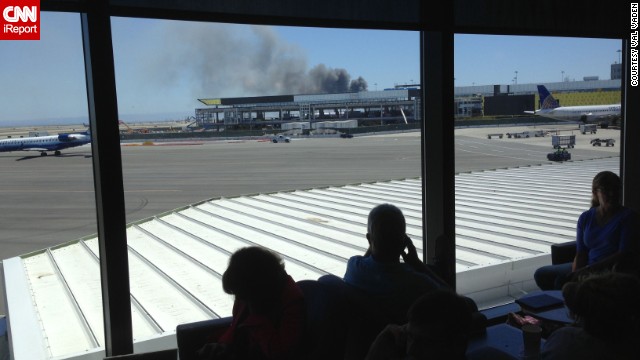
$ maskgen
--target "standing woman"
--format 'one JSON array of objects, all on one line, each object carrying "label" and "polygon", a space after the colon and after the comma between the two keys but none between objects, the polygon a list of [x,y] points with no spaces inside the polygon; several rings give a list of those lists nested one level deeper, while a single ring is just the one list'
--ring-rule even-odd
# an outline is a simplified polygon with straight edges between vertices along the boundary
[{"label": "standing woman", "polygon": [[200,359],[286,360],[296,358],[301,346],[305,313],[303,293],[296,283],[285,271],[283,260],[276,254],[265,248],[254,246],[238,249],[230,258],[228,267],[222,278],[223,289],[226,293],[235,295],[232,324],[215,342],[204,347],[200,352]]},{"label": "standing woman", "polygon": [[592,183],[592,193],[591,208],[581,214],[577,222],[576,253],[573,263],[544,266],[535,271],[534,277],[537,285],[543,290],[561,289],[563,284],[583,274],[609,269],[624,262],[631,263],[628,259],[635,255],[637,256],[640,240],[638,218],[637,214],[632,210],[622,206],[622,190],[620,178],[614,173],[609,171],[602,171],[595,176]]}]

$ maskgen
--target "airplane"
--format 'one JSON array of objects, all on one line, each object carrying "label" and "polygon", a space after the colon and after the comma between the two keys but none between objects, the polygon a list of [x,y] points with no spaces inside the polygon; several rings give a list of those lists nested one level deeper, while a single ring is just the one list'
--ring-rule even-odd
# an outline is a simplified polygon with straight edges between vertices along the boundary
[{"label": "airplane", "polygon": [[599,123],[604,129],[610,124],[615,125],[621,117],[621,104],[595,105],[573,106],[559,106],[558,102],[551,94],[544,85],[537,85],[541,107],[538,111],[526,111],[524,113],[538,115],[558,120],[569,121],[580,121],[585,124],[590,123]]},{"label": "airplane", "polygon": [[85,145],[91,142],[91,136],[89,131],[74,133],[63,133],[56,135],[38,136],[4,139],[0,140],[0,152],[23,151],[39,151],[41,156],[46,156],[48,151],[53,151],[55,155],[61,155],[60,151],[64,149]]}]

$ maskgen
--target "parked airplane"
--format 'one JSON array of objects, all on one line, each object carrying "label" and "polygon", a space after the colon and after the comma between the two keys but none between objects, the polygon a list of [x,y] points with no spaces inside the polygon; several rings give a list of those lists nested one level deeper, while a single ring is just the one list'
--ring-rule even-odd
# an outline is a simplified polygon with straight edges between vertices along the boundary
[{"label": "parked airplane", "polygon": [[558,102],[551,94],[544,85],[537,85],[541,106],[538,111],[525,111],[525,113],[537,115],[559,120],[570,121],[580,121],[584,123],[599,123],[602,127],[606,127],[610,124],[615,125],[621,117],[621,104],[597,105],[573,106],[567,106],[561,107]]},{"label": "parked airplane", "polygon": [[62,133],[57,135],[37,136],[18,138],[12,138],[0,140],[0,152],[21,151],[39,151],[42,156],[46,156],[48,151],[53,151],[55,155],[60,155],[63,149],[84,145],[91,142],[91,134],[86,130],[85,132],[75,133]]}]

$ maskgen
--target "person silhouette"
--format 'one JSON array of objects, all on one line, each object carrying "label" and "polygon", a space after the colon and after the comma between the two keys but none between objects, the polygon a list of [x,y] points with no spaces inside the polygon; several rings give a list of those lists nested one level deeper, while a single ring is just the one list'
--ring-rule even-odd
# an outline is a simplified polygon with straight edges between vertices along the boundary
[{"label": "person silhouette", "polygon": [[637,258],[639,248],[640,234],[638,230],[638,216],[636,212],[622,205],[622,190],[620,178],[614,173],[609,171],[602,171],[595,176],[592,182],[592,197],[590,209],[581,214],[577,223],[576,248],[576,254],[572,263],[568,263],[544,266],[536,270],[534,277],[537,286],[543,290],[560,290],[564,284],[586,273],[610,269],[616,264],[627,263],[633,258]]},{"label": "person silhouette", "polygon": [[253,246],[239,249],[230,256],[229,264],[221,279],[224,291],[235,296],[231,325],[217,338],[200,350],[200,359],[295,359],[301,350],[305,318],[304,297],[302,291],[292,278],[286,273],[283,261],[278,255],[263,247]]}]

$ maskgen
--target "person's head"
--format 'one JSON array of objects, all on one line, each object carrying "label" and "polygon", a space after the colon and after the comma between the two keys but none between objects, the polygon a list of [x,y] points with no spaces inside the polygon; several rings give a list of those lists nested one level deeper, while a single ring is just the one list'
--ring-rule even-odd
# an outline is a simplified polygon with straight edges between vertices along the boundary
[{"label": "person's head", "polygon": [[586,332],[598,338],[613,341],[639,334],[640,326],[640,309],[638,305],[640,301],[640,280],[635,276],[622,273],[608,272],[600,274],[591,275],[578,282],[566,283],[562,290],[566,306],[575,318],[583,327]]},{"label": "person's head", "polygon": [[265,248],[255,246],[238,249],[230,258],[228,266],[222,277],[223,290],[227,293],[233,295],[237,298],[252,304],[269,307],[277,298],[284,283],[287,275],[284,266],[283,260],[276,254]]},{"label": "person's head", "polygon": [[401,210],[395,206],[390,204],[382,204],[373,208],[370,212],[368,218],[367,239],[368,239],[371,252],[376,259],[382,261],[397,261],[405,246],[406,232],[406,225],[404,216]]},{"label": "person's head", "polygon": [[602,171],[595,176],[592,182],[592,199],[591,206],[598,206],[602,203],[606,203],[608,205],[620,205],[622,201],[621,194],[622,187],[620,178],[614,173],[610,171]]},{"label": "person's head", "polygon": [[414,302],[408,312],[407,336],[406,353],[412,358],[421,359],[425,358],[442,359],[464,359],[467,347],[469,329],[471,325],[472,317],[471,307],[463,297],[448,289],[439,289],[427,293]]}]

